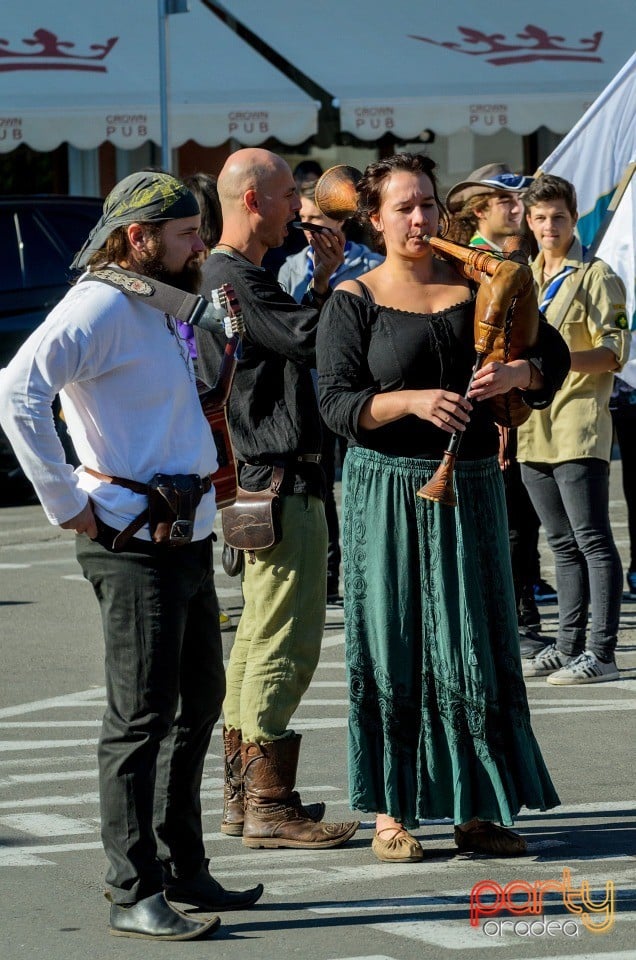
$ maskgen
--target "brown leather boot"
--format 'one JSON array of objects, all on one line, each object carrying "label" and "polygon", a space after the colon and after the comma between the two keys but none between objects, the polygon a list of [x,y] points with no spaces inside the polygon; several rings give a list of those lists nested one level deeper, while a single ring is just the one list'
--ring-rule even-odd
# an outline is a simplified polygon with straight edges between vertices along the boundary
[{"label": "brown leather boot", "polygon": [[243,844],[249,847],[321,849],[336,847],[346,842],[356,832],[358,821],[338,823],[318,823],[308,817],[294,789],[301,737],[295,734],[280,740],[264,743],[242,743],[241,750],[245,799],[245,809],[243,831]]},{"label": "brown leather boot", "polygon": [[242,836],[243,830],[244,808],[244,798],[241,753],[241,731],[236,729],[227,729],[224,725],[223,730],[223,737],[225,761],[224,786],[224,805],[221,832],[231,836]]},{"label": "brown leather boot", "polygon": [[[220,831],[227,835],[239,837],[243,836],[244,804],[244,793],[242,772],[241,743],[242,736],[240,730],[223,728],[223,735],[225,762],[223,818]],[[296,805],[302,812],[304,816],[316,822],[322,821],[325,811],[325,804],[321,802],[303,805],[299,794],[295,792],[290,795],[290,802]]]}]

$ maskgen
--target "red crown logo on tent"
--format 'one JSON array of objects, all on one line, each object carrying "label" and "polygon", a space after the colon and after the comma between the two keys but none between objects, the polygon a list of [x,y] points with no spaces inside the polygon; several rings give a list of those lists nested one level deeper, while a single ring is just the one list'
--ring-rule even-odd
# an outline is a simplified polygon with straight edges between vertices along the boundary
[{"label": "red crown logo on tent", "polygon": [[410,38],[444,47],[459,53],[480,57],[492,64],[498,66],[547,60],[603,62],[602,57],[594,55],[598,49],[603,35],[602,31],[595,32],[592,37],[578,40],[578,46],[568,46],[564,37],[551,34],[536,25],[527,25],[522,32],[515,35],[520,41],[531,41],[527,43],[506,42],[505,34],[487,34],[481,31],[466,27],[458,27],[459,32],[464,36],[464,42],[437,41],[428,37],[409,35]]},{"label": "red crown logo on tent", "polygon": [[27,47],[40,47],[40,50],[21,52],[9,49],[9,41],[0,37],[0,72],[20,70],[69,70],[105,72],[107,68],[103,62],[119,38],[111,37],[103,44],[91,44],[88,50],[97,52],[82,54],[71,52],[77,46],[71,42],[59,40],[56,35],[45,29],[36,29],[32,39],[23,39],[23,44]]}]

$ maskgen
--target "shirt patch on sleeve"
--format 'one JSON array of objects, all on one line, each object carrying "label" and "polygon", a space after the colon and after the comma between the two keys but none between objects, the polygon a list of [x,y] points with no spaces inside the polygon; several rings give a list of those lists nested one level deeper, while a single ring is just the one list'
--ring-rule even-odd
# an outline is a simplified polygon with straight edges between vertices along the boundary
[{"label": "shirt patch on sleeve", "polygon": [[625,312],[619,312],[615,318],[615,322],[616,326],[620,329],[628,329],[628,324],[627,317]]}]

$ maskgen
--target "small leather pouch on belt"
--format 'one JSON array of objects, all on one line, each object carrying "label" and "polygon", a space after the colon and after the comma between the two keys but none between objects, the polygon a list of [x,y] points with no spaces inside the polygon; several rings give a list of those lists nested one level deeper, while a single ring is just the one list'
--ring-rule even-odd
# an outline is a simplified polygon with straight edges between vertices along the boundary
[{"label": "small leather pouch on belt", "polygon": [[177,546],[189,544],[193,536],[195,513],[204,491],[201,478],[198,474],[184,475],[169,475],[158,473],[153,476],[148,485],[148,520],[150,533],[154,542]]},{"label": "small leather pouch on belt", "polygon": [[230,547],[248,552],[250,564],[255,562],[254,552],[270,548],[280,541],[282,534],[280,501],[279,492],[285,469],[277,465],[273,470],[271,485],[268,489],[252,492],[239,487],[235,504],[222,510],[222,528],[225,541]]},{"label": "small leather pouch on belt", "polygon": [[148,484],[115,476],[106,475],[84,465],[84,470],[91,475],[103,481],[127,488],[148,498],[148,506],[125,528],[117,534],[112,544],[112,551],[117,552],[123,550],[130,539],[148,522],[151,537],[154,543],[171,546],[180,546],[189,544],[192,540],[196,509],[203,495],[211,490],[212,485],[210,476],[202,478],[197,474],[177,475],[155,474]]}]

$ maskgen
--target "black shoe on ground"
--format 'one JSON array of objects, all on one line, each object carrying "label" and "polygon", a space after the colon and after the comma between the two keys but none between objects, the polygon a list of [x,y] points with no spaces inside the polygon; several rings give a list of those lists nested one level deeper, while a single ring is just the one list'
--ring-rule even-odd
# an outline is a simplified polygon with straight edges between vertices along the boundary
[{"label": "black shoe on ground", "polygon": [[529,659],[533,657],[548,644],[552,642],[552,638],[546,638],[533,629],[519,626],[520,655],[522,659]]},{"label": "black shoe on ground", "polygon": [[164,887],[166,898],[170,901],[175,901],[192,905],[204,910],[219,912],[231,910],[239,910],[249,908],[259,900],[265,888],[259,883],[253,888],[243,891],[233,891],[224,889],[210,874],[208,868],[209,862],[207,858],[197,874],[189,877],[182,877],[174,876],[174,870],[170,870],[164,866],[165,875]]},{"label": "black shoe on ground", "polygon": [[192,940],[211,936],[220,925],[220,918],[216,916],[206,921],[199,921],[188,917],[173,908],[166,900],[163,891],[128,906],[110,904],[110,934],[117,936],[157,940],[178,941]]},{"label": "black shoe on ground", "polygon": [[534,597],[537,603],[551,602],[557,600],[557,591],[553,586],[543,579],[539,579],[534,586]]}]

